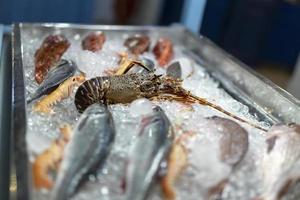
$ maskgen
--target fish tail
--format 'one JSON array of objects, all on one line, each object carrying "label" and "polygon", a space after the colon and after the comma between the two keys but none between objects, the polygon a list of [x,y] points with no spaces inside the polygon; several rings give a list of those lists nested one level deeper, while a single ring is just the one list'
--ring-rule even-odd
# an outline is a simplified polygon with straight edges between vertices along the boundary
[{"label": "fish tail", "polygon": [[257,125],[243,119],[225,110],[221,107],[210,102],[203,98],[198,97],[194,95],[190,94],[189,96],[198,101],[200,104],[209,106],[229,116],[241,122],[246,123],[254,127],[263,131],[267,132],[267,130]]}]

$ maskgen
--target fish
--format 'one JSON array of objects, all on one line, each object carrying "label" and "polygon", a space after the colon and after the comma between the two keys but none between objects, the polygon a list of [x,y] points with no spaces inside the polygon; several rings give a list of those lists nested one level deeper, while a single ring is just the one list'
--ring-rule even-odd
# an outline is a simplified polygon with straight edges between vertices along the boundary
[{"label": "fish", "polygon": [[46,76],[44,81],[40,84],[38,88],[31,97],[31,98],[27,100],[27,104],[31,103],[32,101],[36,100],[44,95],[48,94],[54,90],[63,82],[69,78],[74,75],[77,69],[77,65],[73,61],[69,60],[61,59],[55,66],[51,67],[51,69]]},{"label": "fish", "polygon": [[220,199],[224,189],[226,186],[230,177],[238,165],[244,158],[248,150],[249,141],[248,140],[248,132],[237,123],[229,119],[215,116],[206,119],[198,133],[192,139],[187,141],[187,145],[190,151],[189,154],[189,173],[194,174],[191,181],[196,185],[190,187],[192,193],[195,190],[200,191],[201,195],[203,199]]},{"label": "fish", "polygon": [[141,35],[137,34],[137,35],[132,36],[126,39],[124,43],[124,47],[125,45],[129,50],[132,53],[136,55],[142,54],[143,53],[149,50],[150,44],[150,38],[146,35]]},{"label": "fish", "polygon": [[82,44],[82,49],[84,50],[88,50],[94,52],[100,51],[101,50],[106,39],[105,34],[103,32],[99,31],[98,32],[94,32],[90,33],[83,39]]},{"label": "fish", "polygon": [[33,175],[33,179],[35,187],[35,188],[39,189],[43,188],[50,189],[53,187],[53,181],[49,174],[50,171],[57,171],[61,161],[65,147],[70,140],[72,135],[72,131],[70,125],[66,124],[60,128],[61,135],[57,139],[53,141],[49,148],[46,149],[42,154],[38,155],[33,164],[32,165]]},{"label": "fish", "polygon": [[225,163],[234,167],[235,166],[242,160],[246,153],[248,149],[249,144],[248,135],[247,131],[243,128],[237,123],[229,119],[216,116],[207,119],[211,121],[216,124],[217,128],[219,126],[221,131],[218,132],[222,135],[221,136],[219,140],[220,153],[220,157],[221,161]]},{"label": "fish", "polygon": [[[267,133],[266,146],[262,161],[263,177],[263,191],[261,197],[257,199],[266,200],[279,200],[283,198],[287,193],[293,187],[300,181],[300,174],[299,170],[300,164],[300,125],[296,124],[291,124],[287,125],[274,125]],[[299,195],[296,199],[300,199]]]},{"label": "fish", "polygon": [[153,113],[149,114],[149,115],[142,119],[141,126],[138,137],[136,141],[132,152],[129,157],[129,161],[127,167],[127,171],[125,185],[126,185],[125,198],[123,199],[130,200],[145,200],[150,189],[154,182],[156,176],[161,168],[161,165],[168,156],[170,152],[172,144],[174,137],[174,132],[169,120],[162,109],[157,106],[153,108]]},{"label": "fish", "polygon": [[155,56],[157,60],[160,67],[167,67],[164,65],[167,65],[171,60],[174,56],[173,44],[171,40],[167,38],[160,38],[157,42],[153,49],[153,53]]},{"label": "fish", "polygon": [[85,112],[80,116],[79,120],[74,129],[72,139],[67,145],[63,160],[51,195],[51,199],[56,200],[65,200],[72,196],[86,175],[103,166],[111,150],[115,137],[115,128],[113,119],[111,113],[105,105],[101,104],[93,104],[87,108]]},{"label": "fish", "polygon": [[69,48],[70,44],[68,40],[62,35],[48,35],[44,40],[40,47],[35,53],[34,58],[35,56],[35,79],[39,85],[40,84],[42,83],[50,68],[52,66],[61,59],[61,58],[65,51]]}]

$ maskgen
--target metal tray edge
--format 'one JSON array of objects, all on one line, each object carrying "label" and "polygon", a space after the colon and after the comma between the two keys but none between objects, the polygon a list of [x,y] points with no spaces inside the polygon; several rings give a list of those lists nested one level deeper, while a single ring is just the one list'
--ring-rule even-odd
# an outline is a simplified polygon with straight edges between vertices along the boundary
[{"label": "metal tray edge", "polygon": [[11,127],[13,137],[14,137],[13,141],[15,164],[16,171],[17,189],[17,199],[25,200],[30,199],[30,189],[28,179],[29,181],[28,166],[29,168],[28,162],[27,147],[25,135],[26,134],[27,122],[26,124],[27,116],[25,98],[25,93],[24,78],[21,47],[20,28],[20,24],[13,24],[12,41],[12,129]]}]

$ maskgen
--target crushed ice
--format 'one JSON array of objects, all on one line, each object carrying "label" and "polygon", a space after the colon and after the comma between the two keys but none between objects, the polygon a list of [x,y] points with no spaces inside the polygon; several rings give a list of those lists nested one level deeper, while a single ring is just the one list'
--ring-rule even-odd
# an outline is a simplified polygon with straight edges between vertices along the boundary
[{"label": "crushed ice", "polygon": [[[136,139],[141,117],[149,112],[154,104],[161,106],[174,126],[179,126],[184,130],[196,131],[204,128],[209,129],[204,118],[215,115],[229,117],[211,108],[197,104],[187,105],[172,101],[151,102],[140,98],[129,105],[115,105],[109,106],[113,115],[117,133],[116,140],[111,153],[104,167],[98,171],[96,177],[91,176],[89,181],[81,187],[76,195],[71,199],[122,199],[123,192],[121,186],[125,171],[128,152],[133,143]],[[221,164],[216,156],[216,145],[213,138],[203,135],[195,141],[196,146],[190,145],[193,151],[189,156],[189,166],[176,185],[178,199],[198,199],[202,196],[204,190],[229,174],[228,166]],[[211,78],[201,66],[184,55],[181,51],[182,47],[176,47],[174,61],[178,61],[185,67],[183,71],[184,80],[182,86],[196,95],[205,98],[229,111],[250,121],[268,127],[265,122],[257,122],[257,118],[249,113],[248,107],[238,102],[220,88],[218,82]],[[31,161],[39,154],[48,147],[52,140],[59,136],[59,127],[66,122],[74,126],[79,117],[73,102],[74,94],[69,98],[64,100],[54,108],[55,114],[51,115],[45,115],[32,111],[32,104],[27,107],[28,118],[27,143]],[[62,58],[75,60],[80,70],[87,74],[88,78],[105,75],[105,71],[117,67],[119,59],[118,53],[127,50],[122,46],[124,39],[129,35],[125,34],[119,37],[107,35],[106,41],[101,51],[96,53],[81,50],[82,34],[66,32],[65,35],[72,44]],[[264,137],[262,133],[244,124],[239,123],[249,131],[250,144],[248,153],[238,169],[230,178],[228,186],[224,190],[223,199],[249,199],[255,197],[259,190],[255,185],[259,182],[257,176],[254,176],[258,164],[258,159],[264,147]],[[26,87],[26,96],[31,95],[38,87],[34,80],[34,54],[44,38],[51,32],[46,34],[36,31],[25,30],[21,33],[23,59]],[[34,199],[47,199],[47,192],[34,191]],[[152,52],[146,52],[141,56],[152,59],[156,63]],[[162,199],[158,190],[153,194],[150,199]],[[165,69],[158,68],[155,73],[160,74],[165,74]],[[153,42],[157,40],[157,34],[150,37]]]}]

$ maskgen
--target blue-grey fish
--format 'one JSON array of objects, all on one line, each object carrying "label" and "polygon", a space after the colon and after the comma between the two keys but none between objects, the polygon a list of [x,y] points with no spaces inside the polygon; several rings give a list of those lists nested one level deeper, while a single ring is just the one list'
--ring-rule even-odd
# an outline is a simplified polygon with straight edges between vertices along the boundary
[{"label": "blue-grey fish", "polygon": [[126,188],[126,200],[142,200],[146,198],[150,188],[160,168],[161,164],[167,157],[170,151],[174,135],[170,122],[167,117],[163,111],[160,107],[155,107],[152,114],[144,118],[142,121],[140,132],[134,147],[134,151],[132,153],[129,158],[129,162],[127,167]]},{"label": "blue-grey fish", "polygon": [[45,79],[38,88],[28,101],[26,102],[29,103],[41,97],[42,96],[47,94],[51,92],[55,89],[63,82],[75,74],[77,68],[76,64],[72,61],[70,60],[66,60],[62,59],[54,66],[52,68],[48,73]]},{"label": "blue-grey fish", "polygon": [[64,200],[71,196],[75,191],[85,175],[102,166],[108,155],[112,146],[115,136],[115,130],[112,116],[107,107],[99,104],[90,105],[81,116],[74,130],[73,136],[65,151],[64,156],[52,193],[52,200]]}]

